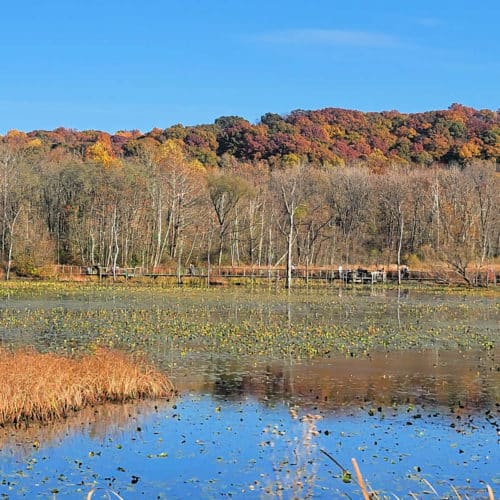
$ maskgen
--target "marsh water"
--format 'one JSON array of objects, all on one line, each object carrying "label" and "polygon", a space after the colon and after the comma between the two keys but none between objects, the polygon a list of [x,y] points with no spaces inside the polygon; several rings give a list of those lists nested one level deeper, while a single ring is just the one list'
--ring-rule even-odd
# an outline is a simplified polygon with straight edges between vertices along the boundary
[{"label": "marsh water", "polygon": [[95,497],[152,498],[280,497],[285,498],[357,498],[361,492],[353,474],[350,480],[344,470],[354,471],[350,460],[355,457],[368,484],[383,497],[433,494],[435,498],[459,493],[465,498],[485,498],[487,482],[498,495],[500,486],[500,397],[499,302],[496,293],[470,293],[433,290],[370,288],[296,290],[291,295],[278,290],[228,289],[204,290],[151,287],[51,287],[40,285],[18,290],[3,289],[0,304],[0,340],[5,347],[33,346],[41,351],[76,352],[101,345],[144,353],[171,376],[180,394],[172,400],[91,408],[53,424],[22,429],[3,428],[0,440],[0,494],[7,497],[84,498],[92,490]]}]

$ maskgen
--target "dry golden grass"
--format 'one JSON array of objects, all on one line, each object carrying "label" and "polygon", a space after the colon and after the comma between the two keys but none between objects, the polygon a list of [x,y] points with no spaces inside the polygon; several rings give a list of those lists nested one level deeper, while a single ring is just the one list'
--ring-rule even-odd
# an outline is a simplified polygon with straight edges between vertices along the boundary
[{"label": "dry golden grass", "polygon": [[54,354],[43,354],[32,351],[22,351],[12,352],[0,349],[0,424],[18,424],[31,421],[47,421],[63,417],[86,406],[109,402],[123,402],[141,398],[152,398],[167,397],[173,394],[173,386],[167,377],[144,363],[134,361],[131,357],[119,352],[102,349],[90,354],[76,358],[72,358]]}]

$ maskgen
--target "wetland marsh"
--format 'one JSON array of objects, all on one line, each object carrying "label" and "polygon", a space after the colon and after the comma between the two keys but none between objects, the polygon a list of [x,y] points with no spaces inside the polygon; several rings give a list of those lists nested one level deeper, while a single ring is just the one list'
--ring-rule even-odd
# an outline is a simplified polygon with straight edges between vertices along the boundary
[{"label": "wetland marsh", "polygon": [[11,496],[82,498],[94,487],[98,496],[110,489],[129,499],[142,495],[151,498],[271,496],[328,498],[359,495],[355,481],[344,483],[342,470],[319,451],[323,448],[348,470],[354,456],[373,489],[386,496],[428,491],[427,479],[441,496],[456,489],[472,498],[486,496],[485,483],[490,484],[498,495],[499,473],[500,390],[499,303],[496,291],[369,287],[296,290],[289,294],[277,289],[248,288],[200,289],[153,286],[108,286],[36,283],[4,285],[0,291],[0,342],[8,348],[31,346],[43,352],[74,353],[109,347],[144,354],[172,379],[180,395],[175,401],[142,402],[135,405],[111,405],[93,408],[54,424],[18,429],[5,428],[0,439],[0,494]]}]

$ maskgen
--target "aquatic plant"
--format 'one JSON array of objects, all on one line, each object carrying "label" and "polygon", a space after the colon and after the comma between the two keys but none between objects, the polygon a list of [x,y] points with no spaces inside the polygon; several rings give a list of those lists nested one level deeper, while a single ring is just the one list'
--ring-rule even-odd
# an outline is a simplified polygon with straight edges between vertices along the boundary
[{"label": "aquatic plant", "polygon": [[263,290],[236,290],[147,287],[142,285],[102,286],[95,284],[58,284],[34,283],[32,287],[9,283],[0,293],[7,294],[0,309],[0,340],[4,346],[32,345],[41,351],[73,353],[95,347],[117,348],[134,352],[143,352],[158,359],[167,348],[171,356],[182,357],[204,353],[228,353],[238,355],[298,358],[318,358],[336,356],[360,357],[378,351],[415,349],[494,350],[498,340],[497,325],[499,309],[497,295],[478,293],[436,290],[422,293],[412,290],[400,295],[394,290],[377,289],[377,296],[357,289],[342,292],[341,296],[331,291],[296,291],[292,294],[270,293]]},{"label": "aquatic plant", "polygon": [[321,419],[321,415],[308,413],[300,418],[295,408],[290,408],[290,415],[292,420],[299,421],[301,428],[300,436],[287,437],[285,431],[281,430],[276,426],[269,426],[263,431],[265,435],[269,435],[270,439],[260,444],[273,450],[276,440],[284,439],[286,444],[284,456],[274,457],[273,469],[275,473],[274,481],[263,490],[266,494],[275,498],[288,498],[288,494],[292,494],[292,498],[312,498],[316,479],[316,468],[317,462],[313,459],[316,449],[315,437],[319,434],[315,423]]},{"label": "aquatic plant", "polygon": [[115,350],[97,349],[94,353],[75,357],[71,357],[29,350],[9,351],[0,349],[0,424],[19,424],[31,421],[46,421],[60,418],[87,406],[107,402],[123,402],[141,398],[170,397],[174,391],[172,384],[166,376],[145,363]]}]

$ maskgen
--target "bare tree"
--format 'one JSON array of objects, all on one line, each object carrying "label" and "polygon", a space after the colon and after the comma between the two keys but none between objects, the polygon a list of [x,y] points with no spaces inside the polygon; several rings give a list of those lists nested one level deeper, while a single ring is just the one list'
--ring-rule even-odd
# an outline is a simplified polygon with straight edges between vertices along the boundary
[{"label": "bare tree", "polygon": [[9,281],[12,265],[16,227],[20,214],[29,198],[30,190],[30,180],[28,174],[28,168],[25,159],[26,149],[23,144],[11,144],[7,142],[0,142],[0,157],[1,221],[1,243],[2,257],[5,264],[5,278]]},{"label": "bare tree", "polygon": [[299,262],[305,261],[306,271],[306,280],[309,276],[309,267],[315,260],[316,253],[318,252],[322,242],[327,240],[331,236],[328,231],[332,217],[331,211],[328,204],[328,199],[330,195],[328,188],[328,179],[327,174],[324,170],[316,168],[309,168],[308,172],[303,181],[303,196],[304,200],[297,211],[295,221],[297,229],[297,250]]},{"label": "bare tree", "polygon": [[500,182],[494,163],[484,163],[475,162],[468,166],[463,172],[465,176],[469,178],[472,184],[473,188],[472,194],[476,201],[476,209],[478,213],[479,227],[480,263],[482,264],[486,258],[493,255],[494,242],[498,241],[500,228],[500,213],[498,209],[500,205]]},{"label": "bare tree", "polygon": [[368,170],[360,167],[353,167],[345,170],[336,169],[330,172],[328,200],[334,225],[340,232],[344,257],[346,265],[350,263],[354,241],[358,242],[369,219],[372,201],[372,187]]},{"label": "bare tree", "polygon": [[286,251],[284,256],[286,256],[286,278],[285,287],[290,289],[292,285],[292,273],[293,267],[292,260],[294,239],[296,232],[296,215],[299,208],[304,200],[303,184],[306,173],[306,165],[300,162],[297,164],[273,171],[271,177],[271,183],[277,195],[277,199],[281,210],[281,217],[279,217],[277,222],[281,232],[286,238]]},{"label": "bare tree", "polygon": [[388,230],[389,242],[389,248],[395,251],[396,255],[398,282],[400,285],[402,275],[401,271],[403,244],[407,218],[409,220],[408,209],[410,204],[411,194],[411,186],[408,180],[408,174],[406,170],[402,168],[395,168],[379,179],[378,200],[379,198],[379,219],[385,221]]},{"label": "bare tree", "polygon": [[477,255],[478,245],[479,214],[476,209],[473,193],[474,187],[471,181],[457,167],[446,171],[439,172],[440,194],[440,213],[442,224],[441,240],[437,256],[451,267],[467,284],[473,284],[473,280],[470,275],[469,267]]},{"label": "bare tree", "polygon": [[216,173],[209,176],[207,185],[209,197],[216,216],[219,227],[218,265],[221,265],[225,237],[232,221],[232,217],[236,212],[237,206],[241,199],[249,193],[249,186],[247,182],[240,177],[227,174]]}]

